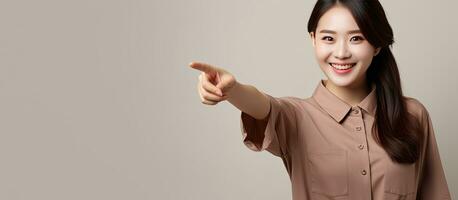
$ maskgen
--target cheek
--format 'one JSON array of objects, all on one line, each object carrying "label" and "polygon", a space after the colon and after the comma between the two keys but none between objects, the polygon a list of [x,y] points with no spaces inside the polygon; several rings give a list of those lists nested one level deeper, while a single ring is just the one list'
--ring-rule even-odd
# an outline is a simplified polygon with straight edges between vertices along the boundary
[{"label": "cheek", "polygon": [[353,52],[353,56],[354,56],[359,60],[362,62],[369,64],[371,61],[373,57],[375,49],[370,46],[361,46],[359,47],[355,47],[352,52]]},{"label": "cheek", "polygon": [[326,62],[328,58],[332,53],[332,48],[326,45],[318,44],[315,47],[315,51],[316,57],[319,62]]}]

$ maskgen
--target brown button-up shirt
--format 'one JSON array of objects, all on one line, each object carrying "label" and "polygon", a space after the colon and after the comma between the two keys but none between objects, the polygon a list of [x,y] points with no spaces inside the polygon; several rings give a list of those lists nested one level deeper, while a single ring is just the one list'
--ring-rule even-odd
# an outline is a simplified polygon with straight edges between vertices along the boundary
[{"label": "brown button-up shirt", "polygon": [[425,132],[424,147],[421,152],[421,158],[414,164],[401,164],[393,162],[381,146],[374,140],[371,128],[374,122],[376,107],[376,100],[375,85],[372,85],[372,91],[356,106],[352,106],[346,103],[329,91],[325,86],[325,82],[321,79],[312,96],[306,99],[294,97],[275,97],[265,94],[270,100],[270,113],[264,120],[258,120],[241,111],[241,127],[244,144],[253,151],[261,151],[265,150],[281,158],[291,179],[293,200],[326,200],[330,199],[349,200],[413,200],[417,199],[428,200],[447,200],[451,199],[440,157],[431,120],[425,107],[417,99],[406,97],[407,108],[420,122]]}]

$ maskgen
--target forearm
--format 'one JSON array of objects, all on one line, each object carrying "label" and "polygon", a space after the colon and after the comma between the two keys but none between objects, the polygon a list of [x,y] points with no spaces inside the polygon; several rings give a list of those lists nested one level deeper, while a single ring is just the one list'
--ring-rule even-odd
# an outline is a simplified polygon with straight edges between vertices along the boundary
[{"label": "forearm", "polygon": [[227,100],[241,111],[257,119],[261,120],[266,118],[269,113],[270,107],[270,103],[268,97],[258,90],[253,86],[249,85],[245,85],[238,82],[236,82],[233,88],[229,91]]}]

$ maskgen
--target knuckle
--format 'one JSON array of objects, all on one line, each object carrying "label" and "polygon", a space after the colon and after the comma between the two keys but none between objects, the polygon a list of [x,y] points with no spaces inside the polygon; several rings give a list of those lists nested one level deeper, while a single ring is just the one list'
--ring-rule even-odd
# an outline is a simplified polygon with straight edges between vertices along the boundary
[{"label": "knuckle", "polygon": [[207,93],[203,93],[202,96],[204,99],[208,99],[208,94]]},{"label": "knuckle", "polygon": [[208,87],[207,84],[203,83],[202,84],[202,88],[205,89]]},{"label": "knuckle", "polygon": [[206,93],[208,94],[205,94],[204,98],[208,101],[215,101],[214,96],[213,98],[210,94]]}]

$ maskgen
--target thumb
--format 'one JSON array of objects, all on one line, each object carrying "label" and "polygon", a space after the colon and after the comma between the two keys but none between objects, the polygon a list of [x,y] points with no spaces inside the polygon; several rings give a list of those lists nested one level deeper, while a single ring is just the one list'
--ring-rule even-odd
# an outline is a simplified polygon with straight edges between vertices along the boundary
[{"label": "thumb", "polygon": [[224,93],[225,91],[226,93],[228,89],[230,89],[229,87],[230,83],[230,79],[227,79],[227,77],[220,77],[218,74],[217,77],[218,82],[216,86],[216,87],[221,90],[220,91]]}]

